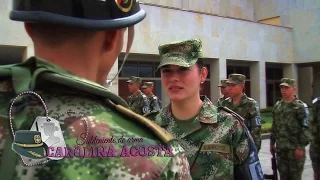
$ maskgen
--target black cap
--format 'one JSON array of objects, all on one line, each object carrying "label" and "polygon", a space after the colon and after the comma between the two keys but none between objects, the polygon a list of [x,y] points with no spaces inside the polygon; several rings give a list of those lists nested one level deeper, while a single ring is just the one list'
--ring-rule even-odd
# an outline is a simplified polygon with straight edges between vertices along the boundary
[{"label": "black cap", "polygon": [[146,16],[146,12],[140,8],[138,0],[13,0],[13,8],[10,14],[10,19],[17,21],[20,21],[32,23],[45,23],[62,25],[66,26],[83,28],[87,29],[98,30],[117,29],[131,26],[143,20]]}]

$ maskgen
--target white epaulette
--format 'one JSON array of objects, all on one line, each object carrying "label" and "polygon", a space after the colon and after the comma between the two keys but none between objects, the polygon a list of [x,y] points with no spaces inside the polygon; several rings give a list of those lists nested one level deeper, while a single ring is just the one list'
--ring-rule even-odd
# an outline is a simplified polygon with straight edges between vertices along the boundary
[{"label": "white epaulette", "polygon": [[314,104],[320,99],[318,97],[316,98],[312,101],[312,104]]}]

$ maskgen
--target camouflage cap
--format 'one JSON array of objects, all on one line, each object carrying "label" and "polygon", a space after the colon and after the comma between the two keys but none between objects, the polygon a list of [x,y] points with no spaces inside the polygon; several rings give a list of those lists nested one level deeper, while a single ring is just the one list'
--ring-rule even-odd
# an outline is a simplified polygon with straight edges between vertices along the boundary
[{"label": "camouflage cap", "polygon": [[141,84],[142,81],[140,77],[132,76],[131,76],[129,80],[126,82],[129,83]]},{"label": "camouflage cap", "polygon": [[228,76],[228,80],[225,82],[228,84],[240,84],[245,83],[246,76],[242,74],[238,74],[234,73],[235,74],[231,74]]},{"label": "camouflage cap", "polygon": [[155,83],[151,82],[144,82],[143,86],[141,87],[144,88],[153,87],[153,84]]},{"label": "camouflage cap", "polygon": [[160,64],[157,69],[165,65],[176,65],[184,67],[190,67],[192,66],[197,62],[198,58],[202,57],[202,44],[201,40],[197,39],[189,39],[191,40],[177,41],[161,45],[158,47],[160,58]]},{"label": "camouflage cap", "polygon": [[16,152],[17,154],[33,159],[41,159],[47,157],[47,153],[46,152],[48,147],[42,140],[41,136],[41,132],[36,131],[22,130],[17,130],[15,134],[14,141],[12,144],[12,150]]},{"label": "camouflage cap", "polygon": [[287,78],[283,78],[282,77],[280,86],[284,86],[291,87],[295,86],[295,80],[293,79]]},{"label": "camouflage cap", "polygon": [[227,79],[222,79],[224,80],[221,80],[219,85],[217,86],[220,87],[227,87]]}]

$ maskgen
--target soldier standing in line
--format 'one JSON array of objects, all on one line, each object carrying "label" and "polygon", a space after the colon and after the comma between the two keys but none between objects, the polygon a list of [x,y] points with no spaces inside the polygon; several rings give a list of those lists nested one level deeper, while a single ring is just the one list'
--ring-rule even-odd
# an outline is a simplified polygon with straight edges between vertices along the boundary
[{"label": "soldier standing in line", "polygon": [[150,111],[157,111],[161,109],[161,105],[159,104],[161,104],[159,99],[155,94],[154,96],[153,91],[154,83],[152,82],[144,82],[143,87],[142,85],[143,92],[148,98],[149,99],[149,103]]},{"label": "soldier standing in line", "polygon": [[222,95],[223,96],[219,98],[216,103],[217,106],[221,106],[223,101],[227,98],[229,97],[229,87],[227,83],[226,84],[227,80],[228,79],[225,79],[221,80],[219,85],[217,86],[220,87],[220,91]]},{"label": "soldier standing in line", "polygon": [[256,146],[258,150],[259,151],[261,147],[261,121],[260,112],[258,104],[254,99],[249,97],[244,93],[245,81],[246,77],[242,74],[230,74],[226,83],[227,83],[230,89],[230,97],[225,99],[222,103],[222,106],[224,106],[232,110],[244,118],[246,126],[247,126],[254,140]]},{"label": "soldier standing in line", "polygon": [[128,104],[131,110],[138,114],[143,115],[150,112],[149,103],[148,97],[143,93],[141,92],[140,87],[142,81],[140,77],[131,76],[129,80],[127,81],[128,85],[129,92],[133,94],[128,97]]},{"label": "soldier standing in line", "polygon": [[[110,180],[121,179],[148,179],[152,180],[165,179],[190,179],[189,166],[183,150],[176,142],[171,135],[147,119],[129,110],[126,102],[103,86],[109,72],[122,50],[124,41],[125,31],[128,31],[128,43],[125,60],[128,54],[133,41],[134,33],[134,25],[145,19],[146,13],[140,7],[138,1],[133,0],[121,1],[65,0],[61,1],[51,0],[13,0],[13,9],[10,13],[10,19],[18,21],[23,21],[27,32],[33,42],[36,57],[31,57],[22,63],[0,66],[0,172],[1,178],[6,180],[19,179],[29,180],[38,179],[64,179],[68,180],[85,179],[95,180],[106,179]],[[43,120],[47,121],[44,114],[45,109],[39,99],[25,94],[17,98],[12,107],[12,123],[9,123],[9,108],[15,97],[26,92],[37,92],[44,101],[48,110],[48,116],[53,118],[50,122],[56,122],[63,130],[63,137],[68,147],[81,149],[102,146],[102,144],[84,145],[77,146],[76,142],[80,136],[88,140],[95,137],[112,138],[119,140],[125,138],[123,142],[130,138],[139,139],[143,138],[143,142],[125,142],[126,147],[131,148],[142,147],[171,147],[173,156],[137,156],[121,157],[120,154],[124,144],[119,142],[111,144],[116,152],[114,157],[105,157],[102,152],[98,157],[92,158],[71,157],[58,160],[53,160],[36,165],[31,162],[31,166],[25,166],[29,161],[23,163],[20,157],[11,149],[12,145],[28,149],[33,148],[17,143],[13,144],[13,133],[8,125],[12,125],[13,131],[22,130],[29,132],[38,132],[36,131],[28,131],[37,117],[44,116]],[[80,112],[80,115],[59,116],[67,112]],[[38,134],[33,142],[40,143]],[[39,147],[39,144],[32,143],[32,147]],[[86,124],[82,119],[86,120]]]},{"label": "soldier standing in line", "polygon": [[302,101],[298,99],[295,95],[296,88],[294,79],[286,78],[282,78],[280,86],[281,92],[283,98],[274,105],[273,112],[273,119],[271,131],[270,142],[270,152],[276,152],[278,168],[280,175],[281,180],[301,180],[304,165],[306,156],[305,151],[305,146],[307,146],[309,142],[308,134],[309,118],[309,113],[307,105]]},{"label": "soldier standing in line", "polygon": [[311,120],[310,121],[310,126],[311,130],[312,140],[310,144],[310,150],[309,148],[310,153],[310,157],[312,162],[312,165],[314,173],[314,180],[320,180],[320,97],[318,97],[314,99],[312,103],[313,103],[312,111],[313,116]]}]

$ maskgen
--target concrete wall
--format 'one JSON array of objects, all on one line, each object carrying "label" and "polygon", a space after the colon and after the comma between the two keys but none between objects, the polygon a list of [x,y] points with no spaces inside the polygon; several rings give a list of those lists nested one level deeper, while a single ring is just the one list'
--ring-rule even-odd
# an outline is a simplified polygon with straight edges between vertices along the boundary
[{"label": "concrete wall", "polygon": [[320,0],[254,0],[255,7],[256,19],[259,20],[279,16],[281,17],[281,23],[283,26],[292,27],[293,29],[294,48],[295,54],[294,62],[298,63],[313,62],[320,61],[320,8]]},{"label": "concrete wall", "polygon": [[142,8],[146,10],[148,14],[146,19],[136,27],[137,31],[134,44],[131,52],[151,54],[158,54],[158,45],[172,41],[193,38],[200,38],[203,42],[203,52],[205,57],[210,58],[221,58],[243,60],[274,62],[291,63],[293,58],[292,29],[267,25],[258,23],[239,20],[190,12],[159,7],[154,6],[142,5]]},{"label": "concrete wall", "polygon": [[23,24],[19,22],[15,22],[9,19],[9,12],[11,8],[11,1],[5,0],[0,0],[0,43],[1,45],[14,46],[19,46],[26,47],[26,53],[25,58],[34,55],[32,42],[25,31]]},{"label": "concrete wall", "polygon": [[203,13],[216,15],[235,18],[248,20],[250,21],[254,21],[254,0],[140,0],[141,4],[142,3],[153,5],[173,8],[186,10],[187,11],[191,11]]}]

